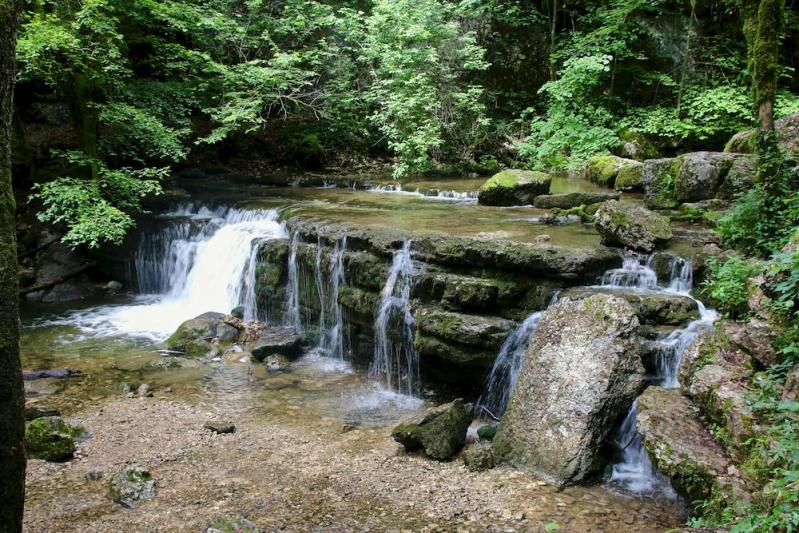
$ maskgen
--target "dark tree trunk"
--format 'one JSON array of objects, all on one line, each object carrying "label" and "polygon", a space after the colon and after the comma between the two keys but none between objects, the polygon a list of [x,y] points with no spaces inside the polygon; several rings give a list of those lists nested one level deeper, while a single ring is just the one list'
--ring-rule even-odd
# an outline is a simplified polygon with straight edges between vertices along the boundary
[{"label": "dark tree trunk", "polygon": [[758,110],[760,129],[767,132],[774,131],[774,121],[773,110],[776,97],[778,77],[780,40],[784,23],[784,0],[761,0],[758,7],[757,16],[757,26],[754,44],[751,48],[752,59],[751,64],[755,104]]},{"label": "dark tree trunk", "polygon": [[21,532],[23,515],[25,471],[24,438],[24,399],[20,361],[19,344],[18,287],[15,214],[15,206],[11,178],[11,140],[13,109],[13,92],[15,77],[15,48],[18,23],[22,0],[0,0],[0,67],[0,533]]}]

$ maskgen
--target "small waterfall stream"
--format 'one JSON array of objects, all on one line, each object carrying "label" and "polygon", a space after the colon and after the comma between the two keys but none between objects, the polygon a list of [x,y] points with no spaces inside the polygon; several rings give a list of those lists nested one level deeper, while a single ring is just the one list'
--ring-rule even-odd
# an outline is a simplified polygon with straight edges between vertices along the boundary
[{"label": "small waterfall stream", "polygon": [[284,315],[285,319],[285,325],[294,327],[298,332],[302,331],[300,308],[299,270],[297,262],[297,255],[299,244],[299,232],[295,231],[291,233],[287,270],[288,284],[287,282],[285,309]]},{"label": "small waterfall stream", "polygon": [[[321,269],[321,248],[318,244],[317,252],[315,277],[317,281],[318,290],[320,301],[320,338],[317,351],[329,357],[341,360],[349,358],[349,350],[345,344],[345,325],[341,306],[339,302],[339,290],[345,283],[343,258],[346,251],[346,236],[336,242],[331,258],[329,268],[329,301],[325,302]],[[330,319],[329,327],[325,322],[325,309]]]},{"label": "small waterfall stream", "polygon": [[373,362],[370,366],[370,376],[382,384],[387,390],[411,396],[418,395],[420,386],[419,365],[419,357],[414,347],[414,321],[410,306],[410,296],[412,285],[412,279],[416,271],[411,255],[411,241],[406,241],[401,249],[395,252],[385,285],[382,291],[377,317],[374,326],[375,349]]}]

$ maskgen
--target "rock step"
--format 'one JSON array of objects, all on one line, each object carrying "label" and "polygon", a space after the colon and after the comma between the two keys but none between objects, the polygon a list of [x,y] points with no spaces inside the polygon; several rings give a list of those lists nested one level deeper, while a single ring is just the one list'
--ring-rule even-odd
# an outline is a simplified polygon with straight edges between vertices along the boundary
[{"label": "rock step", "polygon": [[642,323],[652,325],[679,326],[697,318],[699,314],[696,302],[688,296],[641,291],[632,289],[604,288],[596,287],[574,287],[562,291],[560,297],[575,300],[583,299],[595,294],[611,294],[623,298],[632,305]]},{"label": "rock step", "polygon": [[649,387],[638,399],[637,428],[643,444],[655,466],[664,474],[670,478],[675,489],[686,497],[691,504],[712,496],[746,501],[750,498],[743,476],[732,463],[719,444],[694,416],[692,403],[676,388]]},{"label": "rock step", "polygon": [[589,205],[603,202],[609,200],[618,200],[621,194],[617,193],[600,192],[598,193],[584,192],[574,192],[568,193],[545,195],[541,195],[536,197],[533,203],[534,207],[542,209],[550,209],[554,208],[565,209],[569,209],[583,205]]}]

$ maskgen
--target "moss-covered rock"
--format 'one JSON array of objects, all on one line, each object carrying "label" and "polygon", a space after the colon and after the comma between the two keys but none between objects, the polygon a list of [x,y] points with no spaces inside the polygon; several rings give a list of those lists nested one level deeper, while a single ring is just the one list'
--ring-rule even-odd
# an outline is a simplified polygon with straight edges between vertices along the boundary
[{"label": "moss-covered rock", "polygon": [[467,430],[472,420],[473,414],[472,404],[464,404],[461,399],[457,399],[452,402],[432,408],[422,414],[406,419],[394,428],[392,432],[392,437],[410,451],[422,449],[429,457],[440,460],[449,460],[462,448],[465,442]]},{"label": "moss-covered rock", "polygon": [[623,166],[618,170],[614,185],[615,191],[630,192],[643,192],[644,188],[643,175],[643,163],[638,163],[636,164],[628,164]]},{"label": "moss-covered rock", "polygon": [[637,428],[643,443],[653,463],[659,471],[670,478],[675,489],[687,498],[688,503],[694,505],[705,499],[715,499],[729,502],[749,499],[746,485],[721,447],[701,424],[694,418],[692,405],[681,393],[679,389],[667,389],[659,387],[649,387],[638,399]]},{"label": "moss-covered rock", "polygon": [[[779,146],[782,151],[794,154],[799,153],[799,113],[798,113],[779,118],[775,122],[775,129],[779,142]],[[724,148],[725,152],[741,153],[746,154],[753,154],[757,152],[757,131],[753,129],[737,132],[726,144]]]},{"label": "moss-covered rock", "polygon": [[623,299],[601,293],[579,301],[561,301],[545,310],[528,345],[520,374],[494,440],[494,449],[498,457],[551,483],[560,486],[580,482],[598,469],[598,450],[622,414],[627,412],[642,386],[645,373],[640,357],[639,323],[632,306]]},{"label": "moss-covered rock", "polygon": [[647,207],[654,209],[668,209],[675,208],[678,204],[675,193],[675,185],[679,176],[681,161],[677,158],[663,158],[665,159],[646,160],[643,165],[643,184],[646,197],[645,201]]},{"label": "moss-covered rock", "polygon": [[653,159],[659,156],[657,147],[645,134],[629,129],[623,129],[619,132],[619,136],[623,143],[618,154],[623,157],[639,161],[643,161],[647,159]]},{"label": "moss-covered rock", "polygon": [[672,237],[669,220],[665,217],[638,205],[632,204],[626,204],[616,201],[610,201],[603,204],[595,214],[595,227],[602,237],[602,243],[611,246],[619,246],[645,252],[651,252],[657,247],[662,245]]},{"label": "moss-covered rock", "polygon": [[631,159],[627,159],[613,155],[602,155],[592,157],[586,164],[582,174],[585,178],[595,183],[612,188],[614,187],[619,173],[623,171],[627,175],[635,169],[641,168],[641,163]]},{"label": "moss-covered rock", "polygon": [[478,472],[488,470],[495,466],[493,450],[490,445],[478,444],[472,444],[465,449],[461,456],[464,463],[468,470],[474,472]]},{"label": "moss-covered rock", "polygon": [[526,205],[532,204],[536,196],[549,193],[551,181],[551,176],[541,172],[510,169],[503,171],[493,176],[482,185],[478,192],[478,203],[485,205],[499,206]]},{"label": "moss-covered rock", "polygon": [[155,487],[156,483],[150,474],[148,470],[138,465],[133,465],[125,468],[110,478],[109,483],[109,499],[126,507],[132,507],[141,500],[149,500],[155,497]]},{"label": "moss-covered rock", "polygon": [[59,416],[37,418],[27,425],[25,436],[25,447],[27,452],[31,457],[52,462],[60,462],[69,460],[73,457],[75,450],[75,438],[84,434],[85,430],[80,426],[74,426],[67,423]]},{"label": "moss-covered rock", "polygon": [[206,355],[212,350],[214,341],[229,342],[235,339],[238,335],[238,330],[223,321],[225,314],[214,312],[208,312],[182,323],[178,328],[165,342],[168,349],[181,352],[190,357],[202,357]]},{"label": "moss-covered rock", "polygon": [[643,292],[632,289],[607,289],[592,287],[575,287],[562,291],[560,297],[575,300],[583,299],[595,294],[610,294],[623,298],[633,306],[641,324],[679,326],[699,317],[697,304],[692,298],[675,294],[653,293]]},{"label": "moss-covered rock", "polygon": [[497,426],[492,424],[487,424],[478,428],[477,433],[479,438],[484,441],[492,441],[496,434]]},{"label": "moss-covered rock", "polygon": [[516,322],[496,317],[459,313],[426,307],[419,307],[415,314],[416,326],[419,331],[447,341],[478,347],[489,348],[499,348],[506,337],[516,326]]},{"label": "moss-covered rock", "polygon": [[547,195],[538,196],[534,201],[534,207],[542,209],[550,209],[554,208],[563,209],[569,209],[583,205],[587,205],[599,203],[610,200],[616,200],[620,197],[618,193],[601,193],[579,192]]}]

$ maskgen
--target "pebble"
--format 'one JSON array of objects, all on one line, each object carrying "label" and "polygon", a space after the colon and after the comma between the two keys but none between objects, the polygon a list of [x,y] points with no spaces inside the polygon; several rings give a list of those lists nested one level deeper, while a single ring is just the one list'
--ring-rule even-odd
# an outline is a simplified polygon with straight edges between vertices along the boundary
[{"label": "pebble", "polygon": [[220,434],[229,434],[235,432],[235,425],[228,422],[212,421],[204,423],[203,427],[215,433]]}]

